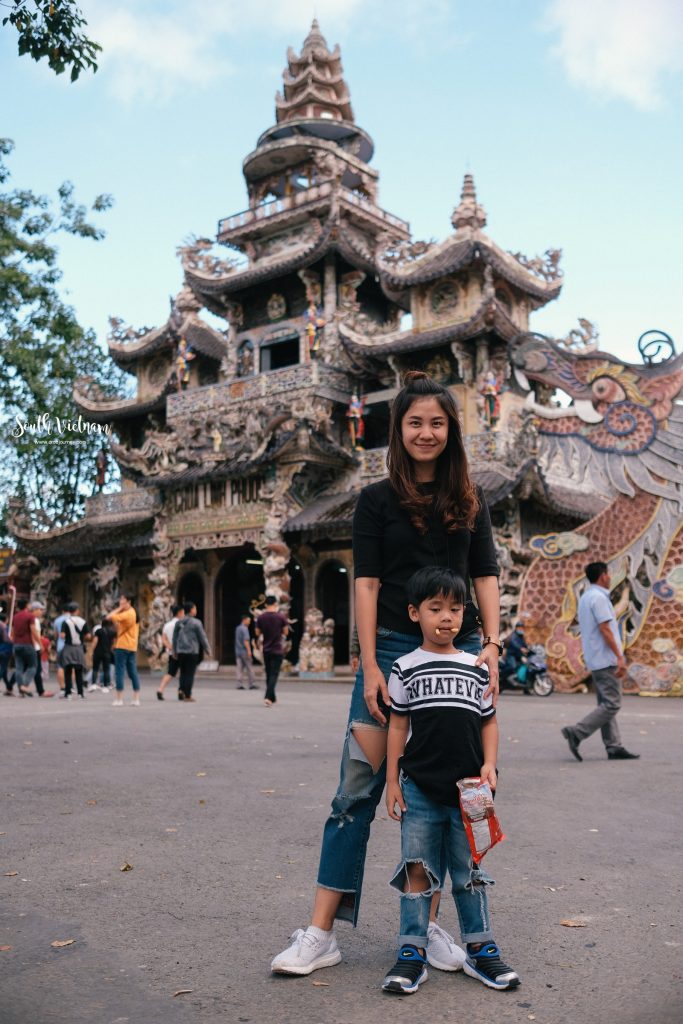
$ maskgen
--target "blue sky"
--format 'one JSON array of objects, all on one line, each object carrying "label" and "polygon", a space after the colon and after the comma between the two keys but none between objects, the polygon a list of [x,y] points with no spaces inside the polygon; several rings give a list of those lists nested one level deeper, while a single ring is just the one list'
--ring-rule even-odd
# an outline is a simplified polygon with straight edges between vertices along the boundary
[{"label": "blue sky", "polygon": [[174,248],[189,236],[213,236],[218,219],[247,206],[240,162],[275,119],[274,101],[290,45],[298,52],[315,13],[330,47],[339,41],[356,120],[375,139],[381,206],[410,221],[414,238],[445,238],[466,170],[472,172],[488,218],[487,232],[504,248],[534,256],[551,247],[562,247],[565,282],[562,297],[532,319],[534,328],[560,338],[583,316],[598,323],[601,348],[637,362],[636,338],[648,328],[665,329],[683,352],[682,174],[683,24],[678,0],[409,0],[221,0],[192,6],[181,0],[82,0],[91,35],[105,47],[99,72],[71,85],[25,57],[17,58],[14,33],[0,28],[0,132],[17,143],[11,163],[13,185],[52,193],[63,179],[72,180],[82,201],[104,191],[114,194],[116,207],[98,219],[108,234],[101,243],[67,240],[61,243],[64,286],[83,324],[94,328],[104,344],[109,313],[137,326],[162,323],[182,279]]}]

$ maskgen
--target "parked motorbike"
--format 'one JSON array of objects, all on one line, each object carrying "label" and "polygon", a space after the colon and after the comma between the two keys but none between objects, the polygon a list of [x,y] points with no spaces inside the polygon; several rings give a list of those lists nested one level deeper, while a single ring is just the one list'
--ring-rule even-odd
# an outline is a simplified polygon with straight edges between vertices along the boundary
[{"label": "parked motorbike", "polygon": [[525,693],[545,697],[549,696],[554,691],[554,684],[547,671],[547,666],[545,650],[542,644],[534,644],[529,647],[529,654],[523,657],[520,665],[507,665],[504,661],[500,666],[500,691],[519,689]]}]

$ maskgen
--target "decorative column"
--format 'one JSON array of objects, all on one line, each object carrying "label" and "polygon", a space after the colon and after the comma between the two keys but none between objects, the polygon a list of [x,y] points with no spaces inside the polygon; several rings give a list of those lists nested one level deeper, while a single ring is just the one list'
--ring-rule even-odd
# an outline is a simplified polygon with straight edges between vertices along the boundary
[{"label": "decorative column", "polygon": [[173,544],[168,537],[166,515],[163,511],[157,514],[152,542],[154,567],[147,578],[152,586],[153,596],[149,612],[149,618],[145,626],[140,639],[141,645],[149,655],[150,668],[160,668],[163,649],[161,633],[164,625],[171,617],[171,607],[174,602],[174,587],[178,572],[178,558]]},{"label": "decorative column", "polygon": [[89,581],[97,595],[91,613],[91,617],[94,625],[113,609],[120,586],[120,563],[115,557],[111,557],[103,563],[92,570]]}]

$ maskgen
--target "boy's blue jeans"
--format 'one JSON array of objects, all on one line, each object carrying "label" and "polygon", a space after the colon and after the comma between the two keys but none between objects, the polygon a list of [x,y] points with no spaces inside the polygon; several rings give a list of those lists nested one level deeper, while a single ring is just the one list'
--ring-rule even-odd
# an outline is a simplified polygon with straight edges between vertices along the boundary
[{"label": "boy's blue jeans", "polygon": [[[401,892],[400,934],[399,945],[409,943],[419,947],[426,947],[431,902],[434,892],[444,887],[446,866],[449,873],[463,941],[467,943],[487,942],[493,938],[490,924],[486,886],[494,883],[485,873],[474,866],[459,807],[438,804],[428,798],[404,772],[400,780],[406,806],[401,823],[401,860],[390,884]],[[407,865],[411,863],[421,863],[428,878],[427,889],[404,892],[407,878]]]},{"label": "boy's blue jeans", "polygon": [[[363,694],[363,670],[361,661],[354,686],[341,762],[339,786],[332,803],[331,814],[325,822],[317,885],[343,894],[335,918],[357,923],[368,839],[372,822],[385,785],[386,759],[375,773],[353,732],[355,726],[383,729],[370,715]],[[412,651],[421,643],[419,637],[378,627],[376,642],[377,663],[388,681],[394,660]],[[468,653],[479,654],[482,648],[478,630],[458,639],[458,647]]]},{"label": "boy's blue jeans", "polygon": [[115,670],[115,682],[117,694],[123,693],[124,687],[124,672],[127,672],[132,684],[133,690],[136,693],[140,691],[140,684],[136,662],[136,652],[115,648],[114,652]]}]

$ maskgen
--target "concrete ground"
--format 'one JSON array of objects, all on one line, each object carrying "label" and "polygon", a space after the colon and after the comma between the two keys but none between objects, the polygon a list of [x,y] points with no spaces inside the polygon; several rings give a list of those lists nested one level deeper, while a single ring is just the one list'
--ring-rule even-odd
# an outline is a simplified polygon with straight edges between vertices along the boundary
[{"label": "concrete ground", "polygon": [[[281,681],[277,707],[265,709],[261,692],[237,692],[233,681],[199,679],[196,705],[156,701],[153,680],[144,678],[142,708],[111,708],[111,697],[96,692],[85,701],[0,699],[2,786],[0,829],[0,1021],[4,1024],[163,1024],[216,1022],[368,1024],[419,1020],[551,1024],[674,1024],[683,1018],[680,760],[683,701],[627,698],[620,719],[625,744],[643,755],[639,762],[607,762],[598,736],[584,743],[584,763],[574,761],[558,731],[593,707],[592,696],[501,697],[501,743],[498,811],[508,839],[487,856],[484,867],[497,879],[491,905],[496,934],[505,956],[523,978],[519,990],[494,993],[466,976],[433,971],[415,997],[387,997],[378,986],[394,958],[399,900],[386,882],[399,857],[399,831],[381,807],[371,837],[360,927],[338,926],[343,964],[299,979],[270,976],[268,963],[309,915],[322,825],[336,781],[350,690],[347,684]],[[456,931],[454,907],[447,897],[441,923]]]}]

